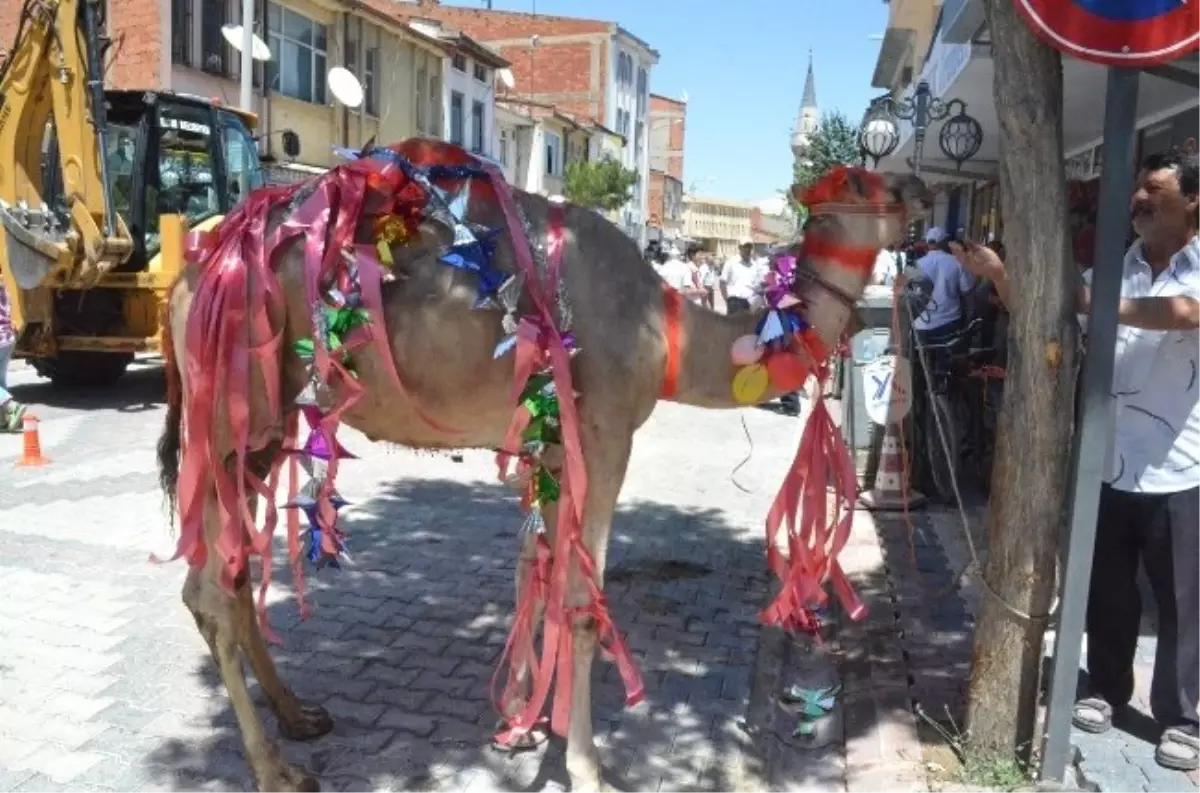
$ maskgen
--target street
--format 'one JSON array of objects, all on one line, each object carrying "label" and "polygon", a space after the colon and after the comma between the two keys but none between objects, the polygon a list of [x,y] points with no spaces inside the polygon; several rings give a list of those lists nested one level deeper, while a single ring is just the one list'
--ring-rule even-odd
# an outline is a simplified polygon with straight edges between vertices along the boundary
[{"label": "street", "polygon": [[[223,687],[179,594],[184,565],[148,563],[148,553],[169,554],[174,545],[154,466],[154,449],[164,414],[159,370],[143,365],[107,392],[75,397],[56,394],[23,367],[11,373],[19,396],[39,415],[47,468],[14,468],[22,438],[0,436],[0,571],[10,591],[0,604],[0,789],[247,789],[252,785]],[[324,704],[336,719],[335,732],[311,744],[282,743],[286,756],[318,775],[325,789],[474,789],[565,786],[561,759],[543,764],[541,752],[509,758],[487,747],[495,716],[488,689],[511,611],[519,516],[514,496],[496,482],[492,454],[467,451],[461,464],[447,456],[372,445],[347,430],[345,444],[362,459],[346,462],[338,487],[353,506],[344,511],[353,565],[306,575],[313,618],[300,623],[286,572],[277,564],[268,612],[285,644],[274,652],[282,673],[301,697]],[[768,589],[760,525],[803,425],[765,410],[717,413],[663,404],[638,435],[611,547],[606,589],[647,680],[649,702],[625,713],[615,667],[596,663],[595,727],[606,768],[631,789],[755,789],[765,784],[747,759],[749,738],[738,722],[745,716],[759,636],[756,614]],[[749,453],[742,416],[755,445],[735,484],[729,473]],[[840,757],[840,740],[823,751]]]}]

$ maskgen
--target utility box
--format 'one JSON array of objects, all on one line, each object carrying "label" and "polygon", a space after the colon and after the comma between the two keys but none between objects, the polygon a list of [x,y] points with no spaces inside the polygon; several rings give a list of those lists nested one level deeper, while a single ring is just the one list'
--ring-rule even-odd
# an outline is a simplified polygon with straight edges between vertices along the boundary
[{"label": "utility box", "polygon": [[893,299],[891,287],[869,287],[857,304],[859,317],[867,327],[850,339],[850,357],[844,361],[841,370],[840,388],[842,400],[842,434],[848,446],[856,452],[870,449],[872,442],[872,424],[866,414],[862,373],[862,367],[887,352],[891,341],[891,332]]}]

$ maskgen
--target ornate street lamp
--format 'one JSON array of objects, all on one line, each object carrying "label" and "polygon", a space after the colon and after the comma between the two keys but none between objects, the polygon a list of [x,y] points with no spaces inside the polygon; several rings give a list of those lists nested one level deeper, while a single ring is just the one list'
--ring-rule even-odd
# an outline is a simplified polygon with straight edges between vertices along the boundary
[{"label": "ornate street lamp", "polygon": [[858,138],[859,147],[864,157],[869,156],[873,161],[874,166],[878,166],[880,160],[889,155],[895,150],[899,142],[899,126],[886,107],[877,106],[868,115],[859,131]]},{"label": "ornate street lamp", "polygon": [[860,129],[859,144],[863,151],[877,162],[896,148],[899,138],[897,121],[912,121],[914,142],[913,172],[919,176],[921,171],[925,138],[929,125],[938,121],[946,121],[939,134],[939,146],[947,158],[955,162],[957,168],[977,154],[982,144],[983,131],[978,121],[966,113],[966,105],[962,100],[956,99],[945,102],[933,96],[928,81],[921,80],[912,96],[900,103],[887,96],[877,102]]}]

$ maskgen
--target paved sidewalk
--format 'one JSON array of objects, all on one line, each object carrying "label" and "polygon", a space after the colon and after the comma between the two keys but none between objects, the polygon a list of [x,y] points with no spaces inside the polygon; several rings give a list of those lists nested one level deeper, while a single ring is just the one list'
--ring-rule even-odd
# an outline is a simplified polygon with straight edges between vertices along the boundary
[{"label": "paved sidewalk", "polygon": [[[897,778],[921,790],[914,768],[911,725],[896,687],[871,669],[896,668],[890,613],[878,580],[864,588],[882,622],[847,629],[824,650],[802,641],[781,657],[778,637],[759,629],[755,616],[767,593],[761,522],[798,439],[801,422],[764,411],[716,413],[663,404],[638,436],[609,555],[608,595],[646,676],[649,702],[626,713],[614,667],[596,664],[595,718],[604,763],[618,787],[643,790],[867,789]],[[0,572],[9,593],[0,603],[0,790],[247,789],[251,784],[223,687],[179,595],[183,566],[147,564],[148,552],[167,553],[174,547],[155,476],[153,450],[163,415],[160,375],[152,369],[128,376],[117,389],[98,395],[54,398],[28,371],[13,373],[19,397],[36,405],[49,468],[13,469],[21,438],[0,436]],[[308,594],[316,615],[301,624],[285,572],[277,569],[269,615],[285,642],[274,656],[299,695],[324,704],[336,718],[335,732],[311,744],[283,743],[284,754],[318,775],[325,789],[560,789],[565,783],[559,746],[512,759],[485,748],[494,722],[488,687],[510,616],[519,519],[514,496],[496,483],[491,454],[468,451],[464,461],[378,446],[347,431],[346,444],[363,459],[346,462],[339,488],[354,505],[345,511],[354,566],[308,576]],[[771,700],[784,682],[805,682],[822,673],[841,677],[848,694],[820,739],[802,747],[762,738],[784,720]],[[858,525],[846,568],[868,585],[881,553],[868,524]],[[751,455],[742,419],[755,444]]]},{"label": "paved sidewalk", "polygon": [[[1155,649],[1157,627],[1152,598],[1147,593],[1143,600],[1146,610],[1135,663],[1136,683],[1133,718],[1100,736],[1073,729],[1071,740],[1080,752],[1078,771],[1084,783],[1102,791],[1196,791],[1198,776],[1161,768],[1153,757],[1160,730],[1149,716],[1149,689]],[[952,640],[952,648],[935,647],[935,653],[948,658],[945,677],[939,682],[940,673],[933,673],[924,700],[938,706],[960,707],[969,664],[973,628],[981,594],[978,577],[968,576],[963,589],[939,606]],[[918,568],[925,571],[925,581],[950,583],[971,561],[970,550],[957,511],[932,510],[914,515],[918,548]],[[983,528],[984,508],[970,510],[972,533],[978,552],[986,555],[986,534]],[[901,541],[896,531],[881,530],[885,547],[899,547]],[[1047,634],[1047,656],[1053,651],[1053,632]],[[919,682],[926,673],[918,669],[913,672]],[[1086,669],[1086,636],[1081,667]]]}]

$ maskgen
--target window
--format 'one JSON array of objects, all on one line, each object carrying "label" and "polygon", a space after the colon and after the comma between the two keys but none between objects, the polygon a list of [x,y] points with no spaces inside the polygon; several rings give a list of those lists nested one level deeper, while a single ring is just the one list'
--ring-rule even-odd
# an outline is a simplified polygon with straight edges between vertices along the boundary
[{"label": "window", "polygon": [[230,75],[229,67],[228,46],[221,31],[222,27],[228,23],[228,6],[226,0],[209,1],[201,4],[201,60],[199,67],[207,73],[223,76]]},{"label": "window", "polygon": [[429,103],[428,134],[439,137],[442,133],[442,95],[440,75],[432,72],[429,79]]},{"label": "window", "polygon": [[473,101],[471,111],[472,134],[471,141],[471,151],[475,153],[483,153],[484,149],[485,131],[485,108],[483,103],[479,101]]},{"label": "window", "polygon": [[499,138],[499,150],[498,154],[500,162],[503,166],[509,166],[509,141],[508,130],[501,128]]},{"label": "window", "polygon": [[193,0],[172,0],[171,13],[172,63],[190,67],[192,60]]},{"label": "window", "polygon": [[626,110],[618,108],[616,116],[616,131],[620,134],[628,139],[630,131],[630,126],[631,114]]},{"label": "window", "polygon": [[457,71],[465,73],[467,69],[467,60],[466,56],[460,53],[455,53],[452,58],[452,67]]},{"label": "window", "polygon": [[488,84],[488,70],[485,66],[478,62],[475,62],[473,70],[473,75],[475,80],[481,83]]},{"label": "window", "polygon": [[379,88],[378,73],[380,62],[379,55],[380,51],[378,47],[369,47],[364,52],[363,72],[364,94],[364,110],[369,115],[375,117],[379,116]]},{"label": "window", "polygon": [[634,68],[632,56],[624,52],[618,53],[617,74],[617,82],[623,84],[633,84],[633,72]]},{"label": "window", "polygon": [[425,96],[427,81],[428,80],[425,65],[418,68],[416,76],[415,121],[417,131],[421,133],[426,133],[426,103]]},{"label": "window", "polygon": [[146,207],[145,240],[147,255],[154,255],[161,247],[159,220],[162,214],[184,214],[191,226],[222,212],[212,166],[213,129],[211,110],[160,101],[156,115],[157,128],[151,131],[145,194]]},{"label": "window", "polygon": [[546,175],[558,177],[561,171],[560,153],[561,145],[561,140],[557,134],[549,132],[544,132],[545,152],[545,171]]},{"label": "window", "polygon": [[344,66],[360,78],[364,90],[363,112],[374,117],[378,116],[380,90],[379,71],[380,62],[379,51],[379,29],[372,25],[364,25],[361,20],[352,20],[347,31]]},{"label": "window", "polygon": [[326,90],[327,28],[303,15],[273,3],[268,3],[268,21],[269,43],[273,59],[268,63],[270,87],[280,94],[316,104],[326,104]]},{"label": "window", "polygon": [[639,165],[642,159],[644,130],[645,122],[639,121],[635,124],[634,145],[634,149],[635,163]]},{"label": "window", "polygon": [[459,145],[465,144],[464,115],[464,95],[456,91],[451,92],[450,109],[450,142]]},{"label": "window", "polygon": [[639,116],[643,116],[647,113],[648,97],[648,72],[643,68],[639,68],[637,75],[637,111]]},{"label": "window", "polygon": [[257,155],[255,142],[241,121],[231,113],[223,112],[222,117],[224,152],[228,202],[230,207],[235,206],[254,189],[262,185],[263,179]]}]

